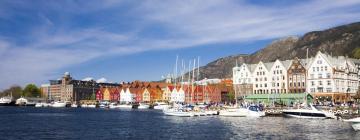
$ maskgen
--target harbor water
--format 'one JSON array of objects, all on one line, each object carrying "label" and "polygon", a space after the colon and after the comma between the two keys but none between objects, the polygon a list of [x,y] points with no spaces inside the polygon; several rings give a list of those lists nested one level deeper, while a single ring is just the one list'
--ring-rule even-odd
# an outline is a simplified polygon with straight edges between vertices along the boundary
[{"label": "harbor water", "polygon": [[276,117],[248,118],[244,117],[230,117],[212,116],[190,117],[182,117],[164,116],[161,111],[153,110],[126,110],[108,109],[86,108],[45,108],[23,107],[0,107],[0,139],[78,139],[181,139],[263,139],[360,139],[360,132],[355,132],[348,123],[332,119],[319,120],[315,119],[303,119]]}]

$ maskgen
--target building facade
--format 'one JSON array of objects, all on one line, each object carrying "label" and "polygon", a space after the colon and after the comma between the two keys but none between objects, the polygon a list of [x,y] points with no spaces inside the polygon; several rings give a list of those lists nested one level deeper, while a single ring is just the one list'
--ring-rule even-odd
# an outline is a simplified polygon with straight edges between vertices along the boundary
[{"label": "building facade", "polygon": [[287,71],[287,79],[288,93],[302,93],[306,92],[306,86],[307,72],[305,66],[305,65],[300,59],[296,58],[295,57]]}]

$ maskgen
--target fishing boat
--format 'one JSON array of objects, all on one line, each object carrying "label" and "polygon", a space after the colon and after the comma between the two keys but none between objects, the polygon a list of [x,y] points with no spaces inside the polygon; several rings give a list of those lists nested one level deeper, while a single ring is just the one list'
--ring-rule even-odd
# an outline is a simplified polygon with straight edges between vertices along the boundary
[{"label": "fishing boat", "polygon": [[156,102],[154,108],[154,109],[161,110],[165,109],[169,107],[169,105],[163,102]]},{"label": "fishing boat", "polygon": [[311,104],[310,103],[310,108],[305,108],[293,109],[283,110],[282,113],[287,117],[304,118],[313,118],[322,119],[328,118],[332,118],[336,117],[332,114],[325,112],[321,111],[317,109]]},{"label": "fishing boat", "polygon": [[51,107],[57,108],[61,108],[66,107],[66,102],[58,101],[57,101],[53,103],[52,102]]},{"label": "fishing boat", "polygon": [[189,112],[179,109],[175,109],[173,108],[169,109],[165,108],[167,109],[163,109],[163,113],[168,116],[172,116],[183,117],[190,117],[195,116],[195,113],[193,112]]},{"label": "fishing boat", "polygon": [[359,131],[360,129],[360,117],[355,118],[346,120],[343,121],[348,122],[350,122],[352,124],[352,128],[356,131]]}]

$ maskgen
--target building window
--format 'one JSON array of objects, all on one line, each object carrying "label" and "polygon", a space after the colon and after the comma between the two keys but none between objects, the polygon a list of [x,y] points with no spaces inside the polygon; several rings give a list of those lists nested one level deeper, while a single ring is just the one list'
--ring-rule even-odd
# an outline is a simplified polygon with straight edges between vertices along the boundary
[{"label": "building window", "polygon": [[327,73],[327,78],[330,78],[330,73]]},{"label": "building window", "polygon": [[327,88],[326,91],[327,92],[332,92],[332,89],[331,88]]},{"label": "building window", "polygon": [[322,78],[322,74],[320,72],[318,75],[318,78]]},{"label": "building window", "polygon": [[311,81],[311,85],[314,86],[315,84],[315,82],[313,81]]},{"label": "building window", "polygon": [[331,81],[329,79],[327,82],[327,85],[331,85]]},{"label": "building window", "polygon": [[322,81],[319,81],[319,85],[322,85]]}]

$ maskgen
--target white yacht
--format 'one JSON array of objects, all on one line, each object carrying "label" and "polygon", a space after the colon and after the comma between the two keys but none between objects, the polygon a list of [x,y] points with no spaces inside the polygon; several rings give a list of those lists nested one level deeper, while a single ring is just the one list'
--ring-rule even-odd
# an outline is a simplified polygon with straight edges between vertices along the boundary
[{"label": "white yacht", "polygon": [[20,97],[22,98],[17,99],[15,104],[19,106],[22,106],[27,104],[28,100],[26,98]]},{"label": "white yacht", "polygon": [[150,105],[142,103],[140,103],[138,107],[138,109],[149,109]]},{"label": "white yacht", "polygon": [[116,108],[125,109],[132,109],[133,106],[130,104],[121,104],[116,106],[118,107]]},{"label": "white yacht", "polygon": [[164,110],[163,108],[163,113],[166,115],[171,116],[186,117],[190,117],[195,116],[195,113],[194,112],[190,112],[184,111],[180,109],[176,109],[172,108],[171,109],[165,108]]},{"label": "white yacht", "polygon": [[11,105],[12,101],[12,96],[4,96],[6,97],[1,97],[0,100],[0,106],[4,106]]},{"label": "white yacht", "polygon": [[261,117],[265,116],[265,112],[261,111],[259,107],[255,105],[252,105],[246,108],[237,108],[233,109],[221,110],[219,113],[220,116],[237,117]]},{"label": "white yacht", "polygon": [[352,123],[352,126],[355,131],[356,131],[360,130],[360,117],[355,118],[346,120],[343,121],[348,122]]},{"label": "white yacht", "polygon": [[51,107],[58,108],[66,107],[66,102],[57,101],[53,103],[52,102]]},{"label": "white yacht", "polygon": [[156,102],[154,108],[154,109],[161,110],[165,109],[169,107],[169,105],[163,102]]},{"label": "white yacht", "polygon": [[51,106],[47,103],[45,103],[39,102],[35,104],[35,107],[47,107]]},{"label": "white yacht", "polygon": [[110,109],[113,109],[118,108],[118,105],[115,103],[110,103],[109,106]]},{"label": "white yacht", "polygon": [[325,112],[321,111],[317,109],[311,104],[310,103],[310,108],[291,109],[283,110],[282,112],[285,116],[289,117],[302,118],[317,118],[322,119],[328,118],[332,118],[336,117],[332,114]]},{"label": "white yacht", "polygon": [[220,110],[219,114],[220,116],[235,117],[246,117],[247,115],[247,109],[243,108],[230,108],[232,109]]},{"label": "white yacht", "polygon": [[96,105],[95,104],[91,104],[86,106],[89,108],[96,108]]},{"label": "white yacht", "polygon": [[77,108],[79,106],[75,103],[74,103],[72,104],[71,105],[72,108]]}]

